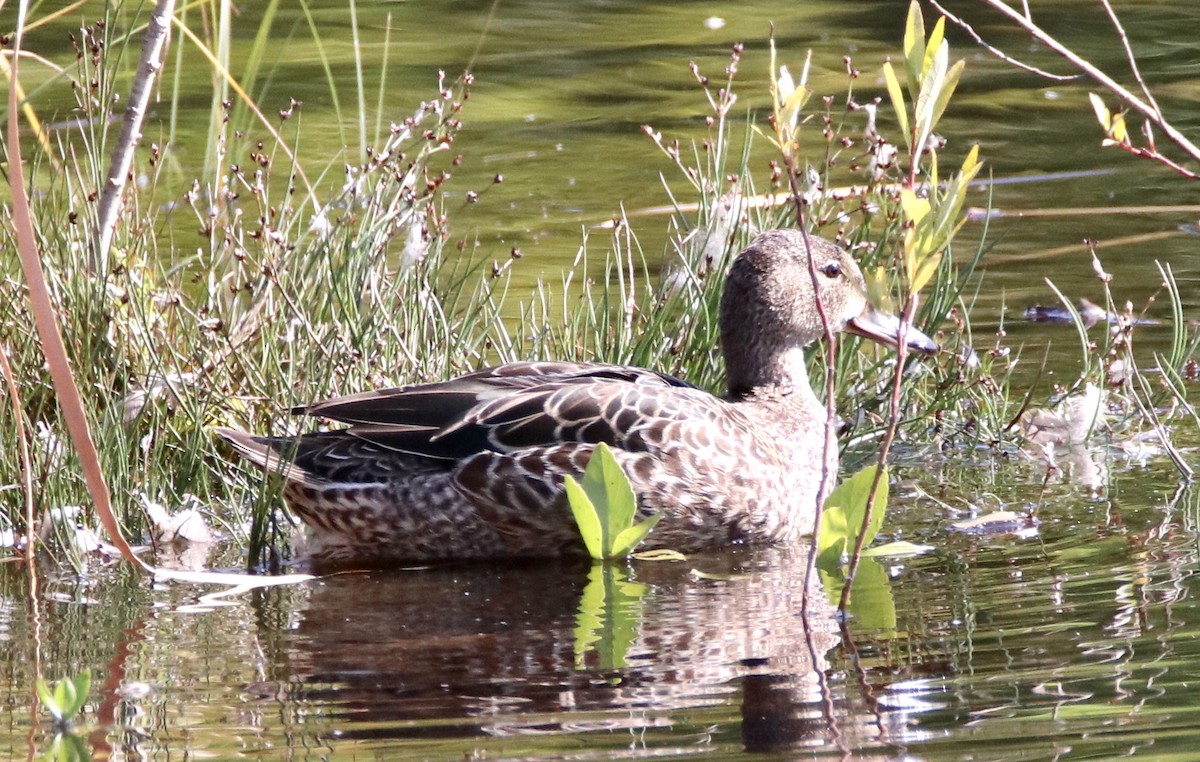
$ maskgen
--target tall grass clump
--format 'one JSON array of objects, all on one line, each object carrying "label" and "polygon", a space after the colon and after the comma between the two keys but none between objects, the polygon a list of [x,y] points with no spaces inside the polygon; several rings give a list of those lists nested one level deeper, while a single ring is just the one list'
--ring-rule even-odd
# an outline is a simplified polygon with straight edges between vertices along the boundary
[{"label": "tall grass clump", "polygon": [[[272,535],[273,504],[256,474],[236,470],[208,431],[219,423],[272,432],[296,425],[284,414],[290,406],[325,395],[401,381],[439,378],[480,365],[498,304],[489,294],[497,279],[473,266],[473,257],[443,250],[450,231],[438,198],[456,163],[452,150],[470,81],[437,81],[435,95],[392,124],[364,161],[345,165],[327,201],[306,185],[295,158],[302,131],[290,131],[291,146],[267,136],[288,134],[297,104],[279,114],[271,131],[232,120],[233,103],[221,103],[210,175],[197,178],[170,204],[163,199],[172,141],[146,141],[136,171],[142,186],[128,190],[110,247],[103,258],[91,260],[97,191],[105,176],[113,135],[107,130],[117,101],[111,83],[119,79],[131,39],[113,34],[115,25],[105,20],[85,27],[76,38],[76,69],[68,75],[77,98],[78,128],[60,135],[50,151],[28,144],[35,231],[78,383],[89,405],[93,433],[121,520],[134,537],[151,538],[142,513],[148,500],[175,507],[196,500],[234,537],[263,549]],[[0,316],[0,334],[21,390],[23,427],[12,425],[9,405],[0,432],[0,473],[27,474],[42,510],[89,504],[69,450],[15,264],[13,229],[4,225],[1,296],[16,308]],[[25,531],[20,490],[0,491],[4,527]],[[21,430],[32,432],[28,471],[18,456]],[[71,541],[46,546],[71,550]]]}]

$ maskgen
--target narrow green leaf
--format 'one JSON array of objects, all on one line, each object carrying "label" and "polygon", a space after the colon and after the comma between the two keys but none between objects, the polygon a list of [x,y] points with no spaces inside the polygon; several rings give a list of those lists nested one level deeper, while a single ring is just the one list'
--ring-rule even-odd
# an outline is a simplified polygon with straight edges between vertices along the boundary
[{"label": "narrow green leaf", "polygon": [[902,90],[897,79],[893,68],[890,62],[884,62],[883,71],[888,92],[891,99],[893,108],[906,142],[906,146],[911,153],[911,144],[912,136],[909,130],[907,108]]},{"label": "narrow green leaf", "polygon": [[1109,110],[1100,97],[1094,93],[1089,93],[1089,99],[1096,116],[1106,135],[1110,133],[1112,125],[1111,114]]},{"label": "narrow green leaf", "polygon": [[564,486],[569,504],[588,551],[592,558],[598,560],[604,558],[603,536],[601,526],[601,522],[595,507],[584,490],[572,476],[568,475],[564,479]]},{"label": "narrow green leaf", "polygon": [[657,548],[649,550],[636,552],[632,554],[634,558],[640,561],[687,561],[687,556],[677,551],[663,548]]},{"label": "narrow green leaf", "polygon": [[910,288],[913,293],[919,293],[932,278],[936,272],[942,257],[942,251],[935,251],[920,258],[914,271],[910,272]]},{"label": "narrow green leaf", "polygon": [[621,558],[629,555],[662,518],[663,514],[659,513],[652,516],[646,520],[624,529],[617,534],[613,546],[610,558]]},{"label": "narrow green leaf", "polygon": [[913,120],[916,136],[911,150],[915,160],[923,150],[934,127],[934,114],[939,94],[942,90],[947,72],[948,44],[944,42],[936,51],[928,71],[923,78],[914,108]]},{"label": "narrow green leaf", "polygon": [[911,95],[915,98],[921,87],[921,81],[922,69],[926,53],[924,24],[922,12],[918,0],[913,0],[910,5],[906,23],[903,47],[906,64],[908,89]]},{"label": "narrow green leaf", "polygon": [[921,72],[923,77],[932,64],[935,53],[943,46],[944,40],[945,18],[939,17],[926,42],[925,49],[925,54],[922,64]]},{"label": "narrow green leaf", "polygon": [[961,73],[965,67],[965,61],[960,59],[952,66],[946,74],[941,88],[937,95],[932,115],[932,121],[935,126],[940,120],[945,111],[961,77]]}]

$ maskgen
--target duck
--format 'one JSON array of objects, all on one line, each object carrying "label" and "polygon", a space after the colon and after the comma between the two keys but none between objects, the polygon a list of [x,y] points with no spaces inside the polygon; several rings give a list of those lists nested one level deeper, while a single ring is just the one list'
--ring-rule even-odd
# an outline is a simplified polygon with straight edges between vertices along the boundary
[{"label": "duck", "polygon": [[[292,436],[260,436],[229,428],[215,430],[237,453],[283,481],[283,498],[308,529],[307,558],[315,567],[380,566],[441,561],[472,561],[584,555],[586,550],[565,495],[564,476],[580,477],[599,443],[606,443],[630,480],[637,498],[639,519],[663,515],[641,546],[690,552],[736,544],[790,544],[811,535],[818,512],[819,487],[825,474],[836,475],[838,453],[825,451],[826,408],[810,387],[804,349],[826,334],[821,307],[831,329],[859,335],[896,349],[902,322],[871,305],[860,268],[847,250],[826,239],[794,229],[775,229],[759,235],[731,262],[719,306],[719,337],[727,375],[726,393],[718,396],[663,372],[618,364],[546,361],[509,362],[448,380],[356,393],[296,408],[291,411],[346,425],[342,428]],[[910,325],[903,333],[907,349],[926,356],[937,353],[937,342]]]}]

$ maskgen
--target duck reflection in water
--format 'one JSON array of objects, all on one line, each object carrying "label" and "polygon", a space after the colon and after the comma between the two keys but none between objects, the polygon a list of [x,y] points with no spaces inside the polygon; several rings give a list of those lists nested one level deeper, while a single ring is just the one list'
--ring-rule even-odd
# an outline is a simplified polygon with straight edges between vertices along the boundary
[{"label": "duck reflection in water", "polygon": [[[273,656],[297,707],[287,714],[326,718],[318,731],[329,745],[352,741],[384,743],[387,755],[500,754],[527,748],[506,737],[547,736],[537,749],[592,747],[597,751],[628,748],[631,733],[639,747],[662,750],[700,745],[754,749],[861,747],[877,743],[883,727],[879,717],[831,698],[825,679],[828,652],[839,643],[838,628],[827,596],[814,575],[807,614],[801,615],[806,554],[782,548],[744,549],[693,556],[686,562],[638,562],[631,576],[644,590],[629,599],[611,595],[630,630],[616,657],[620,665],[603,664],[605,642],[579,652],[587,565],[566,561],[515,566],[439,568],[413,572],[334,576],[315,581],[286,648]],[[261,687],[264,699],[280,695],[276,684]],[[306,720],[305,733],[320,727]]]}]

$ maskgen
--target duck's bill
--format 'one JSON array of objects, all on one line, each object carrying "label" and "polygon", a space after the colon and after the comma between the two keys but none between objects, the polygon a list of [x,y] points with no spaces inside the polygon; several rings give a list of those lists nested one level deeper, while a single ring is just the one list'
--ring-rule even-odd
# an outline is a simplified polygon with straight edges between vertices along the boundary
[{"label": "duck's bill", "polygon": [[[849,321],[846,329],[850,332],[876,341],[893,348],[898,347],[901,322],[899,317],[883,313],[870,306],[863,314]],[[939,351],[939,346],[934,340],[910,324],[905,333],[905,342],[910,351],[933,355]]]}]

